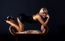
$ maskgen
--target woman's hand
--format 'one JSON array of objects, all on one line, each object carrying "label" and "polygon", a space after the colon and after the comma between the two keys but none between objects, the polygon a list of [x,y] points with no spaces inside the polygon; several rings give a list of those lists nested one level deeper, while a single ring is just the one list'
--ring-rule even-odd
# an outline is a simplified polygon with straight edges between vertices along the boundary
[{"label": "woman's hand", "polygon": [[45,16],[47,17],[47,20],[43,23],[46,24],[47,24],[49,20],[50,16],[49,18],[49,15]]}]

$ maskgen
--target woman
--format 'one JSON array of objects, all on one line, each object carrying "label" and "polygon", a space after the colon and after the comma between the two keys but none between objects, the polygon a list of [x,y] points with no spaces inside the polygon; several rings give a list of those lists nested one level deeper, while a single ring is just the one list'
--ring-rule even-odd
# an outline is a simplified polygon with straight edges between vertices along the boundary
[{"label": "woman", "polygon": [[45,28],[43,28],[47,25],[49,18],[48,12],[46,8],[41,8],[40,12],[35,15],[33,15],[33,19],[36,20],[38,20],[41,24],[41,30],[44,34],[45,31]]},{"label": "woman", "polygon": [[[40,28],[41,28],[42,33],[46,33],[44,32],[46,31],[45,26],[47,25],[49,18],[48,12],[46,8],[41,8],[41,10],[39,11],[40,12],[35,15],[33,15],[31,19],[33,18],[34,21],[36,21],[40,22],[41,26]],[[11,19],[7,20],[9,19],[5,20],[6,22],[7,23],[11,25],[9,26],[13,26],[11,27],[16,28],[18,34],[19,33],[27,33],[25,34],[31,33],[29,34],[33,33],[31,34],[35,33],[39,33],[37,34],[41,33],[40,31],[32,30],[30,30],[24,31],[24,26],[23,21],[22,23],[18,17],[17,18],[17,22],[15,22],[15,21]],[[32,22],[32,20],[27,20],[30,21]],[[10,28],[9,31],[11,32]],[[26,20],[25,19],[25,21],[26,21]]]}]

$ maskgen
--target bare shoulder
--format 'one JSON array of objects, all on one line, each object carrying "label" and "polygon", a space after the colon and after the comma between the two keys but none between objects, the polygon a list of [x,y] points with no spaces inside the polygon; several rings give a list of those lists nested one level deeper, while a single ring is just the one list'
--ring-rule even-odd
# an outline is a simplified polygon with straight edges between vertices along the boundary
[{"label": "bare shoulder", "polygon": [[36,18],[40,18],[40,15],[38,14],[37,13]]}]

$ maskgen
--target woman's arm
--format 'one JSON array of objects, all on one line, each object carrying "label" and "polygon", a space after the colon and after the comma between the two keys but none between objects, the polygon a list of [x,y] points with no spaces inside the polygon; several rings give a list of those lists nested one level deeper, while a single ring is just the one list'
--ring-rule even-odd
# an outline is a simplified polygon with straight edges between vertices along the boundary
[{"label": "woman's arm", "polygon": [[42,18],[38,15],[37,15],[33,16],[34,21],[35,20],[37,20],[42,24],[44,24],[44,22]]},{"label": "woman's arm", "polygon": [[46,24],[47,24],[49,20],[50,16],[49,18],[49,15],[45,16],[47,17],[47,20],[43,23]]}]

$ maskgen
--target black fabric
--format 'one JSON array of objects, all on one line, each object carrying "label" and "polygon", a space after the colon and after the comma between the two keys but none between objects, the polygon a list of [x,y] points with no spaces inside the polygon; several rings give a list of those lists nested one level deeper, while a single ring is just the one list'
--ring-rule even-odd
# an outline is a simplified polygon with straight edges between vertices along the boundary
[{"label": "black fabric", "polygon": [[23,24],[24,24],[25,30],[33,29],[38,30],[40,30],[40,23],[37,21],[33,20],[32,16],[28,16],[24,14],[20,14],[20,19]]},{"label": "black fabric", "polygon": [[[33,20],[32,16],[28,16],[24,14],[20,14],[20,19],[23,24],[24,24],[25,30],[31,29],[40,30],[41,24],[40,25],[39,21],[37,21]],[[41,15],[41,19],[42,17],[45,22],[47,18],[48,17],[43,18]]]},{"label": "black fabric", "polygon": [[21,14],[20,17],[21,21],[25,23],[26,22],[27,23],[31,23],[35,22],[32,17],[33,16],[28,16],[24,14]]}]

